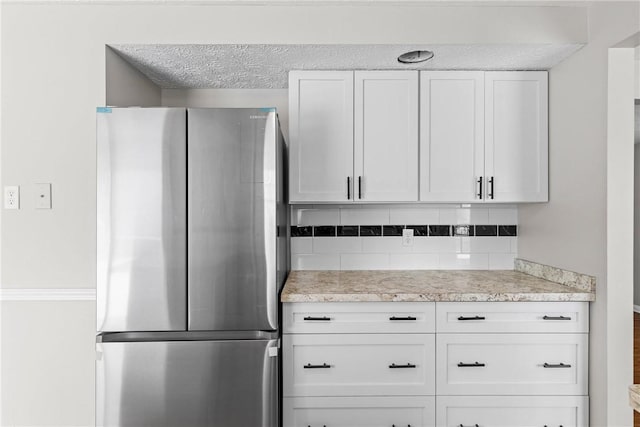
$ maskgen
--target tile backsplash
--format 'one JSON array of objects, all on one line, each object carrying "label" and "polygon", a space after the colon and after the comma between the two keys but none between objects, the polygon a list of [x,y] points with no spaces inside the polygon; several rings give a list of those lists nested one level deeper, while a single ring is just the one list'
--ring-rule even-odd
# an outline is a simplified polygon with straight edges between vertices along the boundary
[{"label": "tile backsplash", "polygon": [[[347,270],[404,269],[513,269],[514,259],[517,255],[517,207],[513,205],[480,206],[456,205],[433,205],[429,207],[417,207],[401,205],[356,205],[296,205],[291,207],[291,262],[293,270]],[[403,229],[414,229],[413,244],[403,244]]]}]

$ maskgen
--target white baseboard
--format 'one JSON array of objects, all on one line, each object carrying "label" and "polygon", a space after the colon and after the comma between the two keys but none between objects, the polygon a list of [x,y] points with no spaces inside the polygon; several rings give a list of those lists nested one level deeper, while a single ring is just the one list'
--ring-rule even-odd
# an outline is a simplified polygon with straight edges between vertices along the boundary
[{"label": "white baseboard", "polygon": [[0,301],[96,301],[96,289],[14,289],[2,288],[0,291]]},{"label": "white baseboard", "polygon": [[640,313],[640,305],[634,305],[633,308],[634,312],[639,313]]}]

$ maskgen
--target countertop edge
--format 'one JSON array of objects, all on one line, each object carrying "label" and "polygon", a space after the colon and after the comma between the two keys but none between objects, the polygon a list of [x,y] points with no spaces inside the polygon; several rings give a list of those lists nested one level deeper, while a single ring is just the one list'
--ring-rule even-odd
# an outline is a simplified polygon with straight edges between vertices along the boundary
[{"label": "countertop edge", "polygon": [[340,294],[336,293],[324,294],[320,293],[308,294],[283,294],[280,301],[284,303],[293,302],[590,302],[595,301],[594,293],[579,292],[581,293],[516,293],[480,294],[476,293],[470,294],[461,293],[443,294],[398,294],[372,293]]},{"label": "countertop edge", "polygon": [[572,288],[588,292],[595,293],[596,287],[596,277],[548,265],[538,263],[520,258],[514,259],[514,270],[534,277],[560,284]]}]

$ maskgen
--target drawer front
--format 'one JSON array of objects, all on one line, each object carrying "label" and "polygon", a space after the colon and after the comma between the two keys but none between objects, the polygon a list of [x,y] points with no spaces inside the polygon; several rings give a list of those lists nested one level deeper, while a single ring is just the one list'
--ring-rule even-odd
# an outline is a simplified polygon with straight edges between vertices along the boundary
[{"label": "drawer front", "polygon": [[436,306],[436,328],[438,333],[582,333],[589,332],[589,307],[587,302],[442,302],[438,302]]},{"label": "drawer front", "polygon": [[429,302],[387,302],[321,303],[283,303],[283,333],[290,333],[435,333],[435,303]]},{"label": "drawer front", "polygon": [[284,335],[283,340],[283,362],[284,396],[360,396],[383,395],[433,395],[435,390],[435,338],[433,334],[416,335],[412,334],[391,335],[387,334],[357,335],[344,334],[336,335],[319,335]]},{"label": "drawer front", "polygon": [[528,396],[524,397],[516,396],[450,396],[437,398],[436,411],[436,423],[438,427],[471,427],[475,426],[488,427],[560,427],[588,427],[588,398],[579,396],[556,396],[548,397]]},{"label": "drawer front", "polygon": [[325,397],[283,398],[283,427],[393,427],[431,427],[435,426],[435,398],[426,396],[416,397],[386,397]]},{"label": "drawer front", "polygon": [[437,380],[438,395],[586,395],[588,388],[587,380],[588,364],[588,334],[528,334],[524,335],[508,334],[438,334],[437,339]]}]

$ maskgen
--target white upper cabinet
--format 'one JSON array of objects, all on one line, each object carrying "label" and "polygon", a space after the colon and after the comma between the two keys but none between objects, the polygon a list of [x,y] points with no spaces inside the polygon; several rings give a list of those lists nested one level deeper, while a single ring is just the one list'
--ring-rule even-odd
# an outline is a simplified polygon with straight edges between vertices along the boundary
[{"label": "white upper cabinet", "polygon": [[289,170],[290,192],[290,202],[344,202],[353,197],[353,71],[291,71],[289,77],[290,151]]},{"label": "white upper cabinet", "polygon": [[485,72],[485,175],[487,179],[487,201],[504,202],[539,202],[548,201],[548,74],[544,71],[527,71],[523,72]]},{"label": "white upper cabinet", "polygon": [[290,203],[396,202],[485,203],[548,202],[548,77],[546,71],[292,71],[289,76],[290,150]]},{"label": "white upper cabinet", "polygon": [[439,202],[473,202],[482,200],[481,189],[484,185],[484,88],[484,71],[424,71],[420,77],[420,162],[421,166],[420,179],[420,200]]},{"label": "white upper cabinet", "polygon": [[355,201],[375,202],[384,201],[418,201],[418,71],[355,71],[355,110],[354,189]]}]

